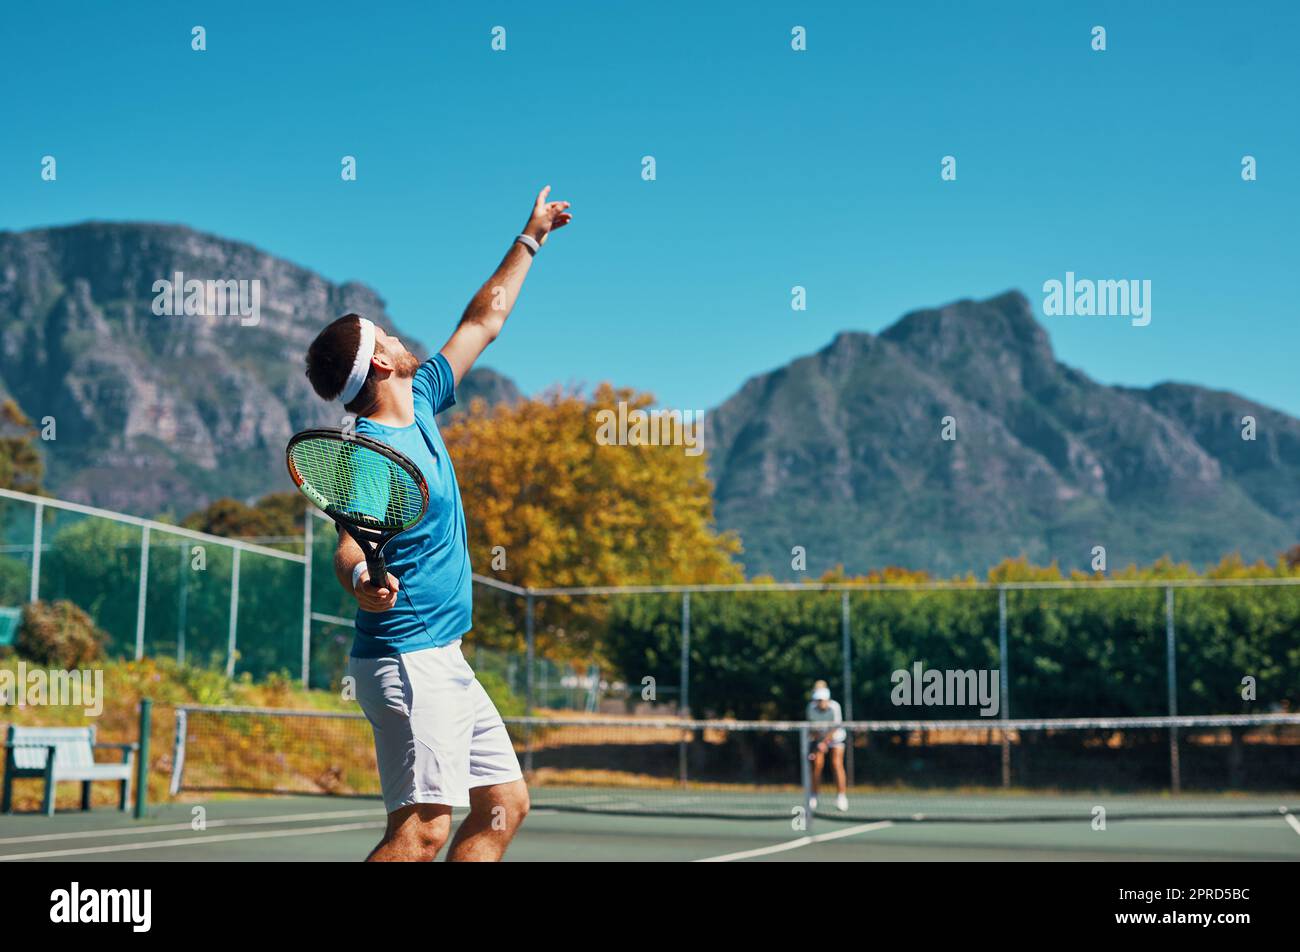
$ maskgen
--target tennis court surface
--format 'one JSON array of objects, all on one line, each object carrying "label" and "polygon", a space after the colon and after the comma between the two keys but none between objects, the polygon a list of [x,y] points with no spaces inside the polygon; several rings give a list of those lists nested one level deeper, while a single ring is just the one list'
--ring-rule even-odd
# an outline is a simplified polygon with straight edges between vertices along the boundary
[{"label": "tennis court surface", "polygon": [[[787,821],[595,814],[536,808],[506,856],[508,861],[734,861],[1073,860],[1300,860],[1300,823],[1293,815],[1217,818],[1129,819],[1108,823],[1106,831],[1093,830],[1087,815],[1076,822],[815,822],[811,835],[794,832]],[[32,814],[0,817],[0,862],[68,861],[358,861],[376,844],[385,819],[379,802],[365,798],[259,797],[157,805],[143,821],[105,808],[89,814],[61,813],[52,818]],[[1061,806],[1054,799],[1019,804],[1045,813]],[[205,829],[192,829],[195,806],[204,808]]]},{"label": "tennis court surface", "polygon": [[[814,807],[808,754],[812,727],[804,722],[671,721],[588,717],[506,719],[530,783],[533,810],[506,858],[515,861],[1227,860],[1300,860],[1299,714],[1201,718],[1129,718],[1035,721],[852,722],[852,777],[846,812],[824,784]],[[384,826],[368,724],[357,713],[191,706],[176,709],[175,746],[169,757],[171,795],[137,820],[114,810],[0,817],[0,861],[356,861],[374,847]]]}]

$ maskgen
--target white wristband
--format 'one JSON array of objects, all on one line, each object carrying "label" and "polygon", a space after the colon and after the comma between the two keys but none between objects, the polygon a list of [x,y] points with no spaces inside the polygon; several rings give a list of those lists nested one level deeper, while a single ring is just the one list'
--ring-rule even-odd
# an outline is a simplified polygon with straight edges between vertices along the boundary
[{"label": "white wristband", "polygon": [[530,249],[533,254],[537,254],[540,249],[540,244],[530,236],[525,234],[521,234],[516,237],[515,241],[524,245]]},{"label": "white wristband", "polygon": [[368,573],[368,568],[366,563],[363,559],[355,565],[352,574],[352,588],[355,593],[361,580],[362,575]]}]

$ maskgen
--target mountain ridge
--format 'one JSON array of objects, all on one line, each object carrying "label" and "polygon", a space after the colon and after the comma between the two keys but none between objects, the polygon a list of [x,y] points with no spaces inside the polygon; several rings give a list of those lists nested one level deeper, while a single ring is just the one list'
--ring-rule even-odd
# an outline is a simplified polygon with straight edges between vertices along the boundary
[{"label": "mountain ridge", "polygon": [[[705,435],[719,527],[742,535],[746,570],[791,578],[791,548],[804,545],[810,574],[843,565],[852,573],[893,564],[944,574],[982,572],[1008,555],[1086,568],[1094,545],[1105,545],[1111,567],[1164,555],[1206,564],[1235,549],[1248,558],[1275,556],[1300,534],[1300,420],[1231,392],[1173,380],[1145,388],[1104,385],[1055,358],[1048,335],[1022,292],[911,310],[878,334],[845,329],[820,349],[750,378],[707,416]],[[58,438],[42,445],[50,489],[61,497],[143,515],[199,508],[221,495],[249,500],[288,485],[281,453],[292,431],[336,422],[341,411],[314,396],[303,373],[303,355],[316,330],[343,312],[362,312],[392,333],[399,332],[379,292],[354,279],[338,283],[247,243],[213,236],[183,224],[92,221],[26,231],[0,231],[0,390],[36,419],[54,417]],[[238,317],[160,317],[152,314],[153,283],[178,271],[189,277],[262,281],[261,315],[257,326],[243,326]],[[478,367],[458,387],[458,413],[477,395],[495,403],[520,396],[513,380]],[[1241,418],[1256,418],[1258,439],[1241,440]],[[941,439],[943,420],[951,417],[957,439]]]},{"label": "mountain ridge", "polygon": [[[1105,545],[1112,566],[1166,555],[1204,564],[1235,550],[1249,558],[1274,556],[1300,535],[1300,420],[1229,392],[1170,382],[1147,388],[1106,386],[1056,359],[1045,331],[1022,292],[1008,291],[982,301],[967,299],[909,312],[879,334],[840,331],[825,348],[748,380],[709,416],[708,446],[720,527],[738,529],[746,542],[746,570],[793,578],[791,549],[804,545],[810,574],[845,564],[851,571],[893,564],[945,574],[984,571],[1005,557],[1022,554],[1038,562],[1086,569],[1094,545]],[[1242,415],[1256,416],[1261,432],[1254,443],[1239,438]],[[942,420],[953,418],[957,439],[941,440]]]},{"label": "mountain ridge", "polygon": [[[364,314],[391,333],[399,333],[380,294],[357,280],[334,284],[312,271],[245,243],[211,235],[184,225],[94,222],[0,234],[0,389],[35,419],[54,418],[57,438],[42,443],[50,489],[69,499],[147,516],[171,509],[179,498],[193,511],[223,495],[248,500],[289,485],[282,450],[291,433],[309,426],[338,424],[342,411],[316,397],[306,379],[303,360],[308,344],[323,325],[350,310]],[[153,313],[154,281],[171,280],[177,271],[197,280],[259,280],[260,312],[255,326],[245,326],[239,316],[160,317]],[[506,399],[519,395],[513,383],[485,368],[468,374],[457,393],[463,407],[479,392]],[[410,350],[424,357],[423,345],[409,339]]]}]

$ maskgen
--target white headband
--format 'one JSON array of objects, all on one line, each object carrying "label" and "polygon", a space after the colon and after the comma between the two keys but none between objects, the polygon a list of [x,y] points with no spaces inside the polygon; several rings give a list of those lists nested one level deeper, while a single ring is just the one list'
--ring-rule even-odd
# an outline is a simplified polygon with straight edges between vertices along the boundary
[{"label": "white headband", "polygon": [[348,378],[338,398],[345,405],[353,400],[363,387],[368,375],[375,348],[375,331],[373,323],[369,319],[359,318],[360,332],[360,343]]}]

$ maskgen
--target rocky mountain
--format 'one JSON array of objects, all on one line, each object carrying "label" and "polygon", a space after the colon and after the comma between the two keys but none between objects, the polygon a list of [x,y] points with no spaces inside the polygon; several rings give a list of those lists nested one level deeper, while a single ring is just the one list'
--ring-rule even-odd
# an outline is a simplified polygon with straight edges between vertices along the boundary
[{"label": "rocky mountain", "polygon": [[[742,534],[747,570],[791,577],[791,547],[804,545],[812,575],[841,563],[852,571],[898,564],[943,573],[982,572],[1009,554],[1086,569],[1094,545],[1105,545],[1110,568],[1169,555],[1201,565],[1232,551],[1270,559],[1300,538],[1300,420],[1232,394],[1173,382],[1146,390],[1105,386],[1057,360],[1024,295],[1011,291],[985,301],[965,301],[908,314],[881,334],[841,333],[825,350],[751,379],[707,419],[706,431],[719,523]],[[1242,418],[1257,420],[1257,439],[1242,439]],[[945,417],[952,417],[956,439],[942,439]]]},{"label": "rocky mountain", "polygon": [[[60,497],[144,515],[170,511],[181,517],[222,495],[248,499],[289,486],[283,460],[283,446],[294,431],[312,425],[335,423],[339,412],[316,397],[304,376],[303,355],[316,330],[335,317],[356,310],[396,333],[383,301],[374,290],[355,282],[335,285],[309,270],[242,243],[172,225],[91,222],[67,227],[0,233],[0,389],[34,419],[53,418],[55,439],[44,442],[48,489]],[[494,401],[519,395],[510,380],[485,369],[470,373],[457,394],[463,407],[477,394]],[[175,281],[176,274],[205,283],[198,297],[203,315],[185,313],[183,299],[155,290],[155,281]],[[243,310],[231,306],[241,281],[259,283],[244,285]],[[417,342],[406,339],[413,352],[424,354]],[[237,282],[219,288],[208,282]]]},{"label": "rocky mountain", "polygon": [[461,382],[457,389],[457,404],[445,411],[438,419],[452,419],[467,411],[474,399],[483,399],[490,405],[501,403],[510,403],[520,398],[522,394],[513,380],[489,368],[480,366],[472,369]]},{"label": "rocky mountain", "polygon": [[[1105,386],[1058,362],[1025,297],[1010,291],[987,301],[965,301],[909,314],[881,334],[842,333],[823,351],[753,378],[708,417],[705,433],[720,525],[741,533],[747,570],[791,577],[790,548],[804,546],[812,574],[841,563],[854,572],[895,563],[942,573],[983,570],[1010,554],[1085,568],[1094,545],[1105,545],[1111,567],[1169,554],[1201,565],[1236,549],[1248,558],[1271,557],[1300,538],[1300,421],[1232,394],[1174,382],[1147,389]],[[43,443],[47,488],[58,496],[129,512],[183,516],[224,495],[249,500],[288,486],[282,457],[285,441],[298,428],[337,422],[338,410],[315,398],[303,373],[303,353],[318,328],[337,315],[355,310],[396,331],[379,294],[360,283],[333,284],[311,271],[249,246],[176,225],[93,222],[67,227],[0,233],[0,398],[12,397],[33,420],[53,419],[55,439]],[[478,395],[493,403],[520,395],[510,379],[478,368],[460,386],[457,414]],[[179,275],[204,282],[195,298],[204,314],[186,314],[184,295],[154,290]],[[1242,417],[1256,419],[1257,440],[1242,440]],[[240,299],[238,283],[255,281],[259,297]],[[228,306],[232,295],[256,311],[256,319]],[[945,417],[952,417],[956,440],[942,439]]]}]

